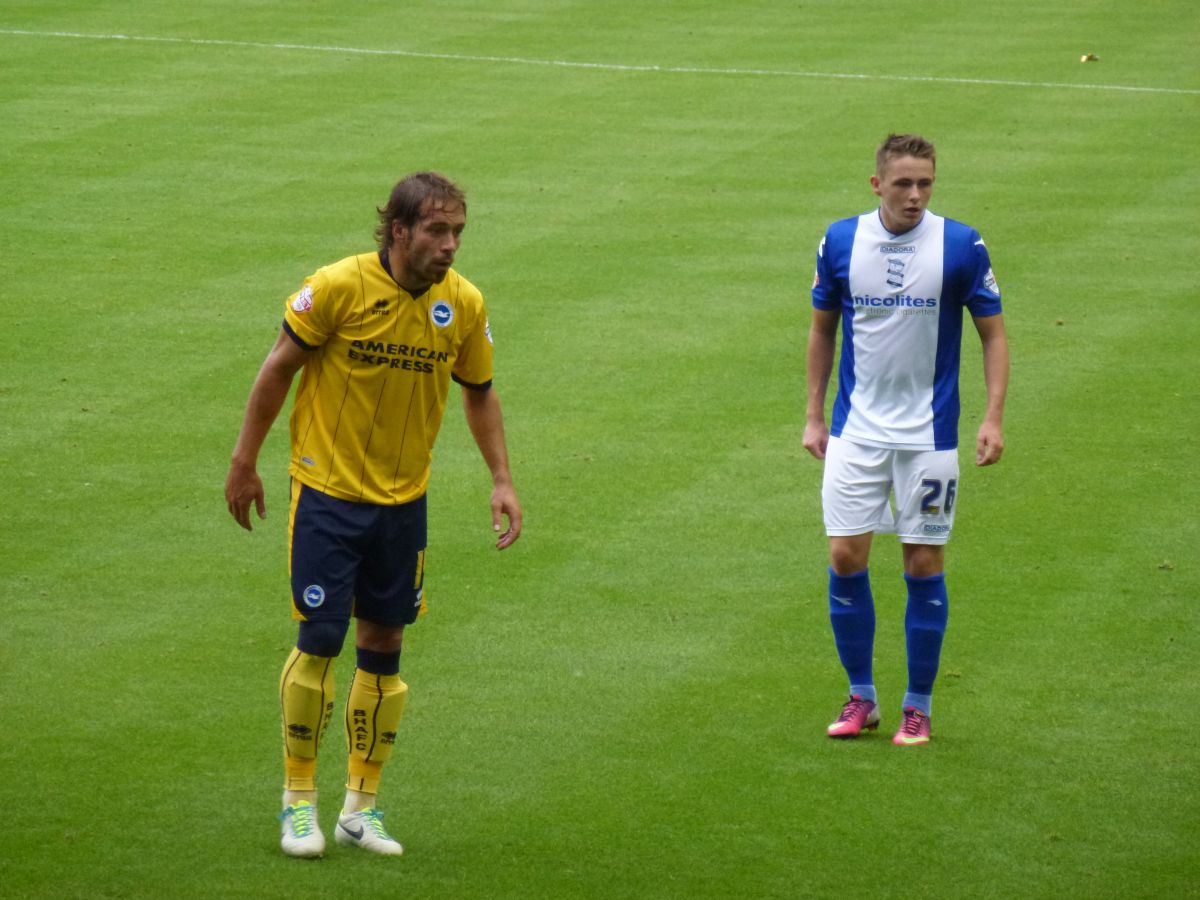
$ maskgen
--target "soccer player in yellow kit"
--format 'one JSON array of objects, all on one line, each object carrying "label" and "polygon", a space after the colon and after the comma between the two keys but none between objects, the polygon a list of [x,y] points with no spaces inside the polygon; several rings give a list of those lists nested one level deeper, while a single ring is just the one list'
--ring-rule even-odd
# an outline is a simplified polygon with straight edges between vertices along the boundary
[{"label": "soccer player in yellow kit", "polygon": [[345,711],[349,755],[346,799],[334,833],[338,843],[396,856],[403,848],[384,828],[376,800],[382,768],[394,744],[408,689],[398,674],[403,631],[422,611],[426,521],[425,497],[433,444],[442,422],[451,378],[461,385],[466,420],[493,478],[491,509],[498,550],[510,546],[520,536],[522,515],[509,468],[500,401],[492,384],[492,340],[482,294],[451,267],[466,223],[466,197],[454,183],[434,172],[411,174],[396,185],[380,215],[379,250],[347,258],[318,270],[287,300],[282,330],[254,382],[224,488],[229,510],[241,527],[251,529],[250,506],[265,516],[264,490],[256,469],[258,453],[291,388],[295,374],[302,370],[291,419],[290,575],[298,638],[281,675],[285,774],[281,846],[289,856],[322,856],[326,843],[317,821],[315,773],[318,745],[333,713],[333,671],[352,617],[356,619],[356,668]]}]

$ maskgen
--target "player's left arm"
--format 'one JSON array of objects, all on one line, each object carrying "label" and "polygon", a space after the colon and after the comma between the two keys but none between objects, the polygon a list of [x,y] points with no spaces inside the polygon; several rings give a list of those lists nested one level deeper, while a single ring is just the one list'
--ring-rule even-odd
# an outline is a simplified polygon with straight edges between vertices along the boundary
[{"label": "player's left arm", "polygon": [[1000,460],[1004,447],[1002,424],[1009,377],[1009,350],[1002,313],[993,315],[973,317],[973,322],[981,340],[987,403],[985,414],[977,435],[975,463],[979,466],[992,465]]},{"label": "player's left arm", "polygon": [[502,550],[514,543],[520,535],[522,526],[522,514],[509,466],[501,406],[496,390],[490,385],[484,388],[464,385],[462,391],[465,417],[473,437],[491,473],[494,486],[490,501],[494,531],[500,532],[504,517],[508,519],[508,527],[498,538],[496,547]]}]

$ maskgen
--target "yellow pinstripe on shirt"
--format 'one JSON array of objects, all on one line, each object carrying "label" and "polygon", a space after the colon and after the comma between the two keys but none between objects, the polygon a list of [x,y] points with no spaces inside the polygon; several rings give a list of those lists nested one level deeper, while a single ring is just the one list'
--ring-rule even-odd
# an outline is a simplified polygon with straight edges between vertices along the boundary
[{"label": "yellow pinstripe on shirt", "polygon": [[432,448],[442,422],[451,378],[475,387],[490,384],[492,377],[492,346],[482,294],[451,268],[445,279],[415,299],[396,284],[375,252],[350,257],[316,271],[286,303],[284,326],[294,338],[313,351],[300,380],[291,417],[291,476],[312,488],[346,500],[387,505],[405,503],[420,497],[427,488]]}]

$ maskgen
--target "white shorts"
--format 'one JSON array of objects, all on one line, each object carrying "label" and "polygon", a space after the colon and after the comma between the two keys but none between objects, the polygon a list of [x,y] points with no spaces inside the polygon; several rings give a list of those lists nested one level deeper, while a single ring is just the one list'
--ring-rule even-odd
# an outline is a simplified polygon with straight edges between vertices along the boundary
[{"label": "white shorts", "polygon": [[[953,525],[959,474],[957,450],[912,451],[871,447],[830,436],[823,473],[822,503],[826,533],[830,536],[849,536],[875,532],[895,532],[902,542],[916,544],[945,544],[949,539]],[[888,502],[893,492],[895,501],[895,515]]]}]

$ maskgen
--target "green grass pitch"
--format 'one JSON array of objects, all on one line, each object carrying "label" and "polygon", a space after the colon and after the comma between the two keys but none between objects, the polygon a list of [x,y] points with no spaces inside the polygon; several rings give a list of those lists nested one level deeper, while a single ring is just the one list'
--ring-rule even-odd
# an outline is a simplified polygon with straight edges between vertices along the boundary
[{"label": "green grass pitch", "polygon": [[[42,898],[398,896],[417,898],[1177,897],[1197,894],[1198,515],[1197,246],[1200,15],[1192,2],[938,2],[907,10],[870,4],[485,0],[365,4],[57,2],[0,6],[0,335],[0,811],[0,896]],[[435,456],[428,583],[433,612],[410,631],[401,670],[413,694],[380,803],[408,853],[388,861],[334,850],[314,864],[280,855],[277,676],[294,634],[286,602],[286,432],[281,421],[263,453],[269,519],[246,536],[224,511],[222,480],[250,383],[278,328],[282,300],[314,267],[371,246],[375,207],[402,173],[439,168],[468,188],[471,216],[457,266],[488,298],[511,453],[528,521],[522,541],[503,555],[491,550],[485,469],[453,404]],[[899,551],[879,539],[872,567],[878,602],[877,674],[886,716],[880,735],[845,744],[822,737],[845,689],[828,630],[818,465],[802,451],[803,359],[814,251],[827,222],[869,208],[873,148],[891,130],[919,130],[940,148],[934,211],[971,223],[986,236],[1004,298],[1014,364],[1002,465],[964,471],[948,570],[952,612],[935,700],[933,745],[913,753],[890,746],[904,674]],[[978,344],[968,327],[964,350],[962,438],[969,448],[983,403]],[[320,778],[328,833],[346,751],[336,730],[325,743]]]}]

